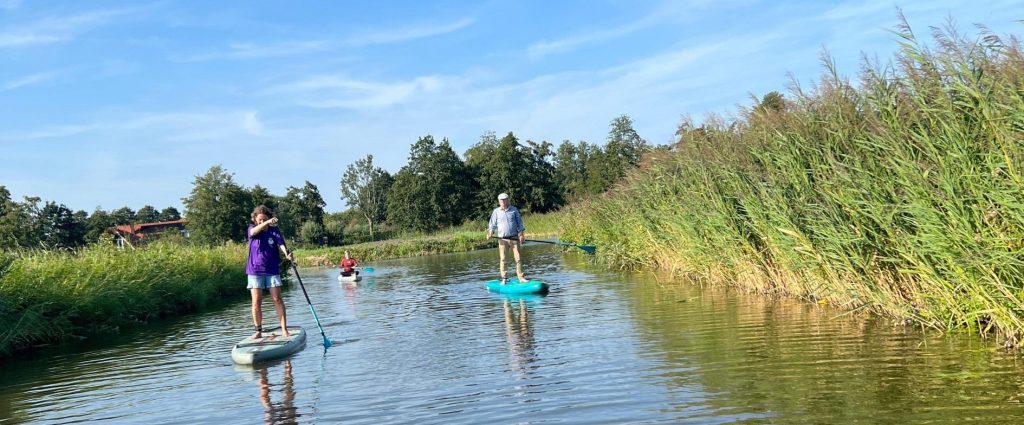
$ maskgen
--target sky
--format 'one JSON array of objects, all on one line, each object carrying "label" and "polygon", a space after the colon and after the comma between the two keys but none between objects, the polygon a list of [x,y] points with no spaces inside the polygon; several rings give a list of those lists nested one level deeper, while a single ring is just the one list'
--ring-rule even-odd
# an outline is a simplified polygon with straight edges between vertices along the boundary
[{"label": "sky", "polygon": [[347,209],[338,187],[346,166],[368,155],[392,174],[408,162],[409,147],[420,137],[446,138],[460,155],[488,132],[536,141],[604,143],[612,118],[628,113],[640,135],[652,144],[669,144],[681,119],[688,116],[698,123],[709,113],[729,116],[771,90],[785,93],[793,80],[810,87],[824,71],[820,57],[826,51],[844,75],[855,79],[865,56],[887,63],[896,49],[900,9],[920,39],[952,21],[960,32],[975,37],[977,23],[1000,35],[1024,33],[1024,1],[745,1],[741,0],[615,1],[226,1],[64,1],[0,0],[0,181],[15,197],[34,196],[79,210],[181,206],[197,177],[219,163],[245,188],[259,184],[278,196],[309,181],[317,185],[330,213]]}]

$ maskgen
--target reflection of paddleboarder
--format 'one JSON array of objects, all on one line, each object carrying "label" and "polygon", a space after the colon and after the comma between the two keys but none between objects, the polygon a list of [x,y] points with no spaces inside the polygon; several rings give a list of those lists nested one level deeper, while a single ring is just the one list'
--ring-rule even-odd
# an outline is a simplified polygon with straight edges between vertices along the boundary
[{"label": "reflection of paddleboarder", "polygon": [[525,374],[527,370],[527,364],[533,361],[534,356],[535,342],[527,308],[524,300],[518,300],[518,312],[514,310],[509,300],[505,299],[503,303],[506,332],[510,352],[511,368],[517,372]]},{"label": "reflection of paddleboarder", "polygon": [[260,398],[265,410],[264,419],[264,423],[269,424],[296,423],[297,413],[294,404],[295,393],[293,387],[292,367],[289,360],[285,360],[283,363],[284,374],[282,384],[282,397],[280,402],[276,404],[272,403],[270,395],[271,391],[271,385],[268,381],[268,368],[263,368],[259,369],[259,376]]}]

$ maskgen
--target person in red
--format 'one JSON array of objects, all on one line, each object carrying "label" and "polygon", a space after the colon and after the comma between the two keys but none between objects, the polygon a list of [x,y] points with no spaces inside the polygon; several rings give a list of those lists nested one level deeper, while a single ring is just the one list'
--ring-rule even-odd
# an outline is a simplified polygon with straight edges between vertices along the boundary
[{"label": "person in red", "polygon": [[344,256],[339,265],[341,269],[341,276],[351,276],[354,272],[357,276],[360,273],[354,269],[358,263],[357,261],[351,258],[349,251],[345,251]]}]

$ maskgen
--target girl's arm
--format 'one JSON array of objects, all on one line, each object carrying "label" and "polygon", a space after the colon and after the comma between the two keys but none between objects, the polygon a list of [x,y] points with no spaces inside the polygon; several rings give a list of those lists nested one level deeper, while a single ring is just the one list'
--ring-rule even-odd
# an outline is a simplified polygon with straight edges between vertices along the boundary
[{"label": "girl's arm", "polygon": [[264,222],[253,227],[250,232],[250,237],[260,233],[261,232],[271,225],[277,224],[278,219],[275,217],[265,221]]}]

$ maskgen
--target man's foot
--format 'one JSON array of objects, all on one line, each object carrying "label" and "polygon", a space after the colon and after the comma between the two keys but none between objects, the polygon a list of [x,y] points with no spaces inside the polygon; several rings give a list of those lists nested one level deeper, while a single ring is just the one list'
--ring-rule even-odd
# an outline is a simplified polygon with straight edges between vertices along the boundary
[{"label": "man's foot", "polygon": [[500,285],[506,285],[507,281],[507,279],[505,278],[501,278],[500,281]]},{"label": "man's foot", "polygon": [[251,338],[254,339],[262,339],[262,333],[258,331],[254,333]]},{"label": "man's foot", "polygon": [[290,334],[286,328],[282,330],[282,336],[285,337],[290,337]]},{"label": "man's foot", "polygon": [[518,276],[519,282],[520,283],[525,283],[529,281],[524,277],[522,276]]}]

